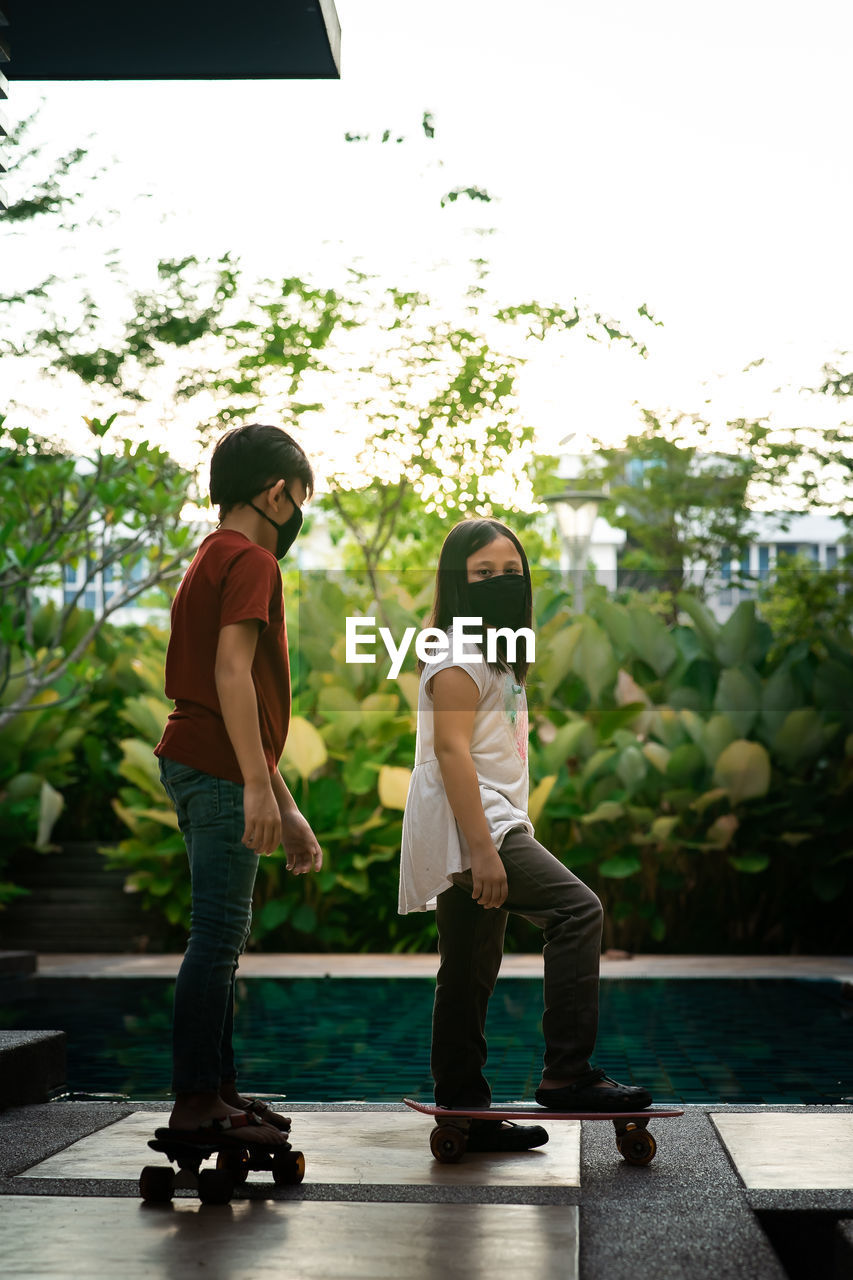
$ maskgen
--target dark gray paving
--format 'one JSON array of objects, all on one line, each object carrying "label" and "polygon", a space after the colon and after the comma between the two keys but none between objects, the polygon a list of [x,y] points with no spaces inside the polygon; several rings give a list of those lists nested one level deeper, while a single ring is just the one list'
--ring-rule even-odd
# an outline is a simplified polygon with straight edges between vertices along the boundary
[{"label": "dark gray paving", "polygon": [[[630,1167],[619,1158],[609,1123],[584,1124],[581,1153],[581,1187],[427,1186],[312,1184],[310,1180],[298,1187],[255,1186],[239,1193],[254,1200],[461,1204],[580,1205],[581,1280],[634,1280],[641,1274],[664,1280],[785,1280],[786,1274],[759,1221],[758,1212],[769,1222],[773,1214],[819,1212],[840,1218],[853,1215],[853,1191],[748,1191],[738,1177],[708,1113],[724,1111],[762,1111],[760,1107],[686,1106],[684,1117],[654,1121],[650,1127],[658,1145],[657,1158],[647,1167]],[[136,1182],[125,1179],[73,1180],[13,1177],[82,1137],[136,1111],[163,1112],[163,1102],[136,1103],[56,1102],[48,1105],[23,1107],[0,1114],[0,1194],[138,1198]],[[396,1104],[288,1102],[282,1105],[296,1119],[300,1111],[368,1111],[401,1110]],[[838,1232],[839,1266],[847,1266],[853,1252],[853,1228],[846,1223]],[[790,1108],[790,1112],[848,1111],[852,1108]],[[827,1280],[850,1280],[852,1268],[827,1276]]]},{"label": "dark gray paving", "polygon": [[638,1275],[654,1276],[658,1280],[785,1280],[785,1272],[751,1210],[743,1188],[703,1107],[690,1107],[684,1117],[656,1122],[649,1127],[658,1144],[657,1156],[650,1166],[635,1168],[613,1160],[613,1139],[604,1125],[584,1125],[581,1155],[581,1280],[637,1280]]}]

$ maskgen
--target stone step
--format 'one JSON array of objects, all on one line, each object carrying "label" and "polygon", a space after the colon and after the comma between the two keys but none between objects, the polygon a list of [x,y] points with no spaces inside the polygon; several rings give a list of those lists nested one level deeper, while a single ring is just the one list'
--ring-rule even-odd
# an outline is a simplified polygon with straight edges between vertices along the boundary
[{"label": "stone step", "polygon": [[0,1108],[47,1102],[66,1082],[66,1034],[57,1030],[29,1031],[0,1030]]}]

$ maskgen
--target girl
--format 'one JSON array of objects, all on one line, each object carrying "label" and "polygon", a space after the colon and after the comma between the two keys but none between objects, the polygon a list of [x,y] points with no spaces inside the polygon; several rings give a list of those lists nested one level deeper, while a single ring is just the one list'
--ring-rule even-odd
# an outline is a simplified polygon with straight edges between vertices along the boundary
[{"label": "girl", "polygon": [[[535,1101],[551,1110],[598,1111],[643,1109],[652,1103],[648,1090],[617,1083],[589,1065],[597,1033],[602,908],[597,896],[536,840],[528,814],[527,707],[524,686],[528,663],[523,639],[515,653],[496,632],[496,661],[486,662],[486,646],[469,641],[462,660],[454,658],[453,645],[463,618],[469,635],[478,633],[470,620],[482,618],[484,629],[532,627],[532,588],[527,557],[516,535],[496,520],[467,519],[453,527],[441,549],[431,626],[448,635],[449,656],[420,664],[416,759],[403,820],[399,913],[436,908],[440,960],[433,1013],[431,1067],[436,1105],[461,1109],[489,1107],[492,1093],[483,1072],[488,1052],[484,1034],[487,1006],[499,972],[508,911],[523,916],[543,930],[545,963],[544,1066]],[[481,1121],[470,1133],[469,1148],[483,1150],[518,1150],[540,1145],[549,1139],[545,1129]]]}]

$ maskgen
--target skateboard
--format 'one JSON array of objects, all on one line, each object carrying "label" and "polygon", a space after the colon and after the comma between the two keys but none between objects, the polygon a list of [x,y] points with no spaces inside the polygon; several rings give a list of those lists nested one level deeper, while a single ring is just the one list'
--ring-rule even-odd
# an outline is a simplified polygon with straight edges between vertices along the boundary
[{"label": "skateboard", "polygon": [[[296,1185],[303,1180],[306,1161],[302,1152],[292,1150],[290,1142],[268,1146],[249,1142],[242,1147],[232,1139],[223,1142],[212,1135],[209,1142],[183,1142],[169,1128],[158,1128],[147,1144],[152,1150],[165,1154],[171,1165],[145,1166],[141,1172],[139,1186],[141,1198],[150,1203],[168,1203],[177,1188],[187,1188],[195,1191],[203,1204],[229,1204],[237,1186],[244,1184],[252,1170],[271,1170],[275,1185]],[[216,1168],[201,1169],[202,1162],[216,1155]]]},{"label": "skateboard", "polygon": [[655,1156],[656,1142],[647,1129],[650,1120],[683,1116],[681,1109],[649,1109],[642,1111],[600,1112],[563,1112],[537,1108],[510,1107],[466,1110],[447,1109],[404,1098],[405,1105],[420,1113],[434,1118],[437,1122],[430,1135],[430,1148],[435,1159],[444,1163],[458,1163],[466,1151],[468,1133],[471,1121],[477,1119],[503,1121],[547,1123],[553,1121],[576,1120],[587,1121],[612,1121],[615,1128],[617,1149],[627,1163],[634,1165],[648,1165]]}]

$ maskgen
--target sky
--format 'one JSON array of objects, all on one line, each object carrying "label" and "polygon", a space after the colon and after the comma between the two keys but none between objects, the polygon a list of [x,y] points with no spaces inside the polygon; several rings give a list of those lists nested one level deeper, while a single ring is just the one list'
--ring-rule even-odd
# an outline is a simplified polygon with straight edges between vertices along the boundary
[{"label": "sky", "polygon": [[[295,274],[330,280],[350,263],[451,299],[467,277],[467,259],[485,248],[497,297],[569,304],[576,298],[623,321],[650,347],[648,357],[578,339],[550,345],[532,358],[521,385],[522,408],[544,447],[582,448],[591,435],[615,441],[638,425],[638,408],[704,413],[713,420],[770,413],[787,425],[824,411],[799,394],[837,350],[853,349],[853,256],[848,252],[851,199],[849,53],[853,40],[853,8],[841,0],[719,0],[713,7],[666,0],[578,3],[568,0],[435,0],[428,6],[389,0],[336,0],[342,29],[341,81],[17,84],[5,109],[14,122],[43,101],[37,131],[58,153],[82,142],[107,169],[86,198],[106,214],[106,228],[76,235],[73,242],[3,235],[4,283],[72,265],[95,281],[116,249],[131,285],[149,284],[155,258],[233,251],[257,275]],[[31,370],[2,376],[17,401],[55,410],[57,388],[41,387]],[[481,186],[497,197],[488,207],[463,201],[441,210],[439,196],[454,186]],[[436,138],[429,143],[419,125],[425,110],[435,118]],[[375,141],[385,127],[407,138],[400,146]],[[656,328],[636,315],[643,302],[663,324]],[[367,143],[345,143],[346,131],[371,135]],[[62,389],[62,414],[78,411]]]}]

